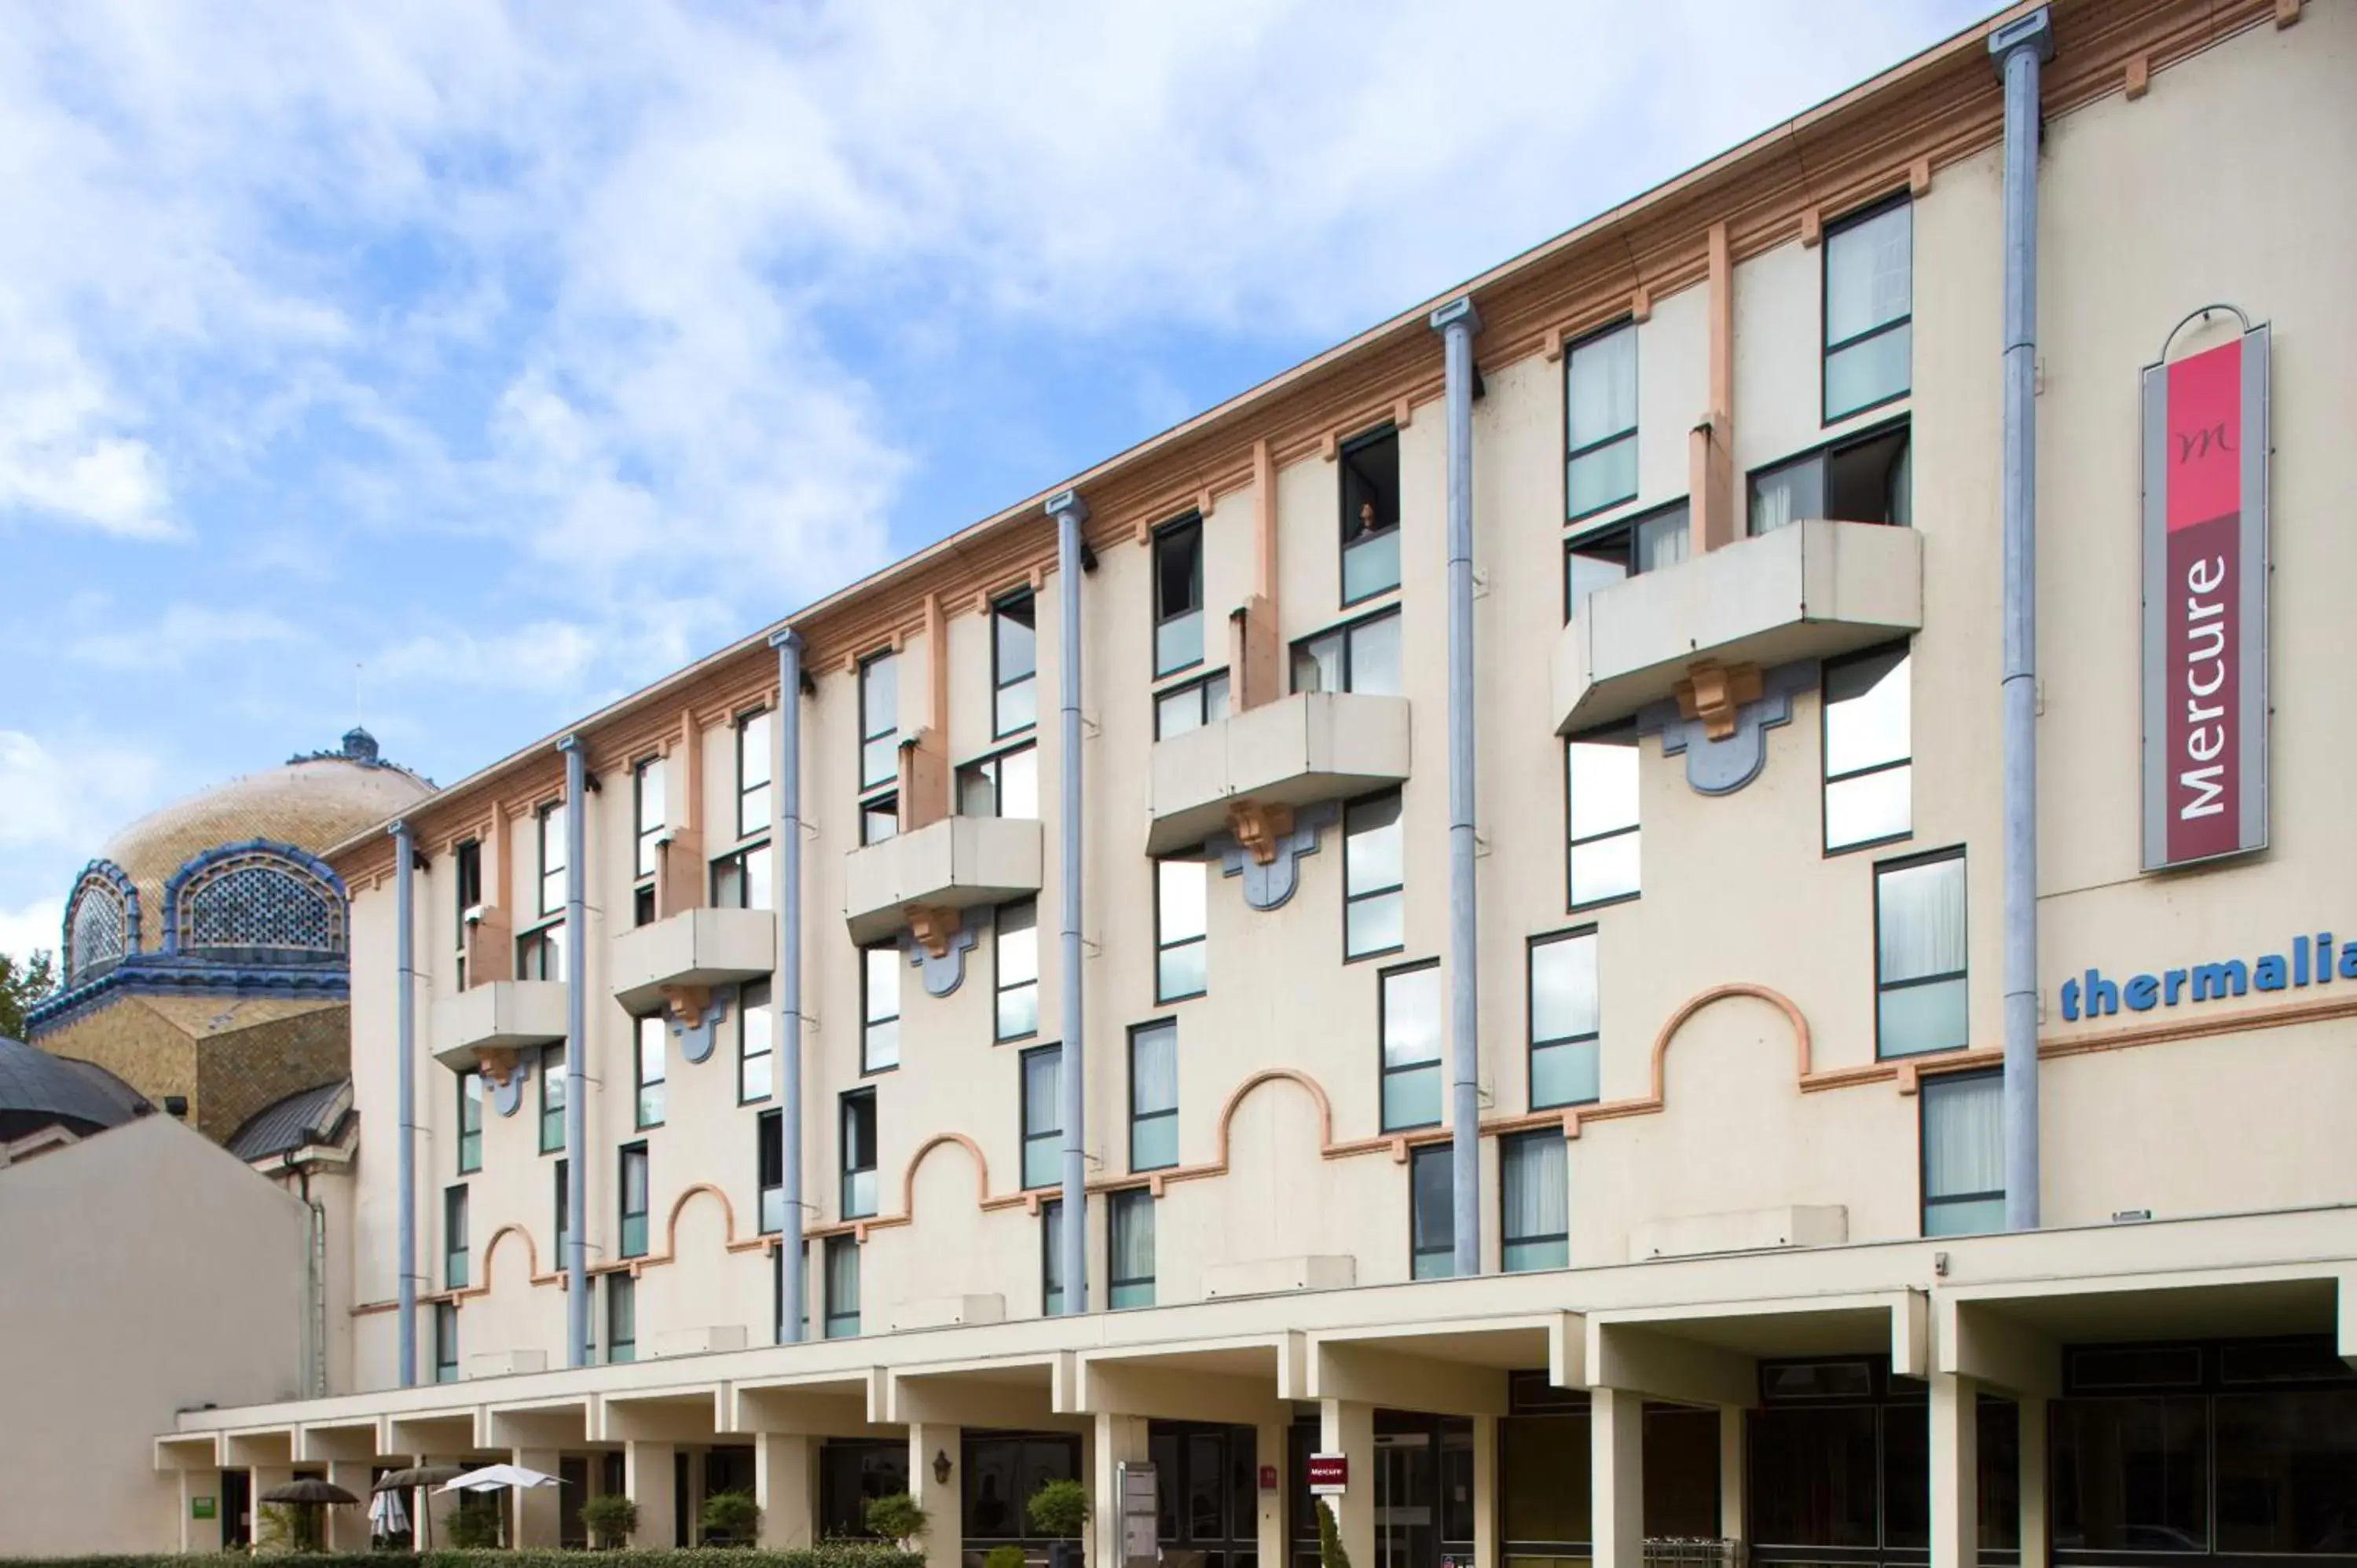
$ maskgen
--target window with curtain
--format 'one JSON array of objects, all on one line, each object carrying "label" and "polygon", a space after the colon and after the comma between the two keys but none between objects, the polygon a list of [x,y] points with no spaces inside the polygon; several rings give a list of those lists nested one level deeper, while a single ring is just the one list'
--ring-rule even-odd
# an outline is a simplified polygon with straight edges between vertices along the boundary
[{"label": "window with curtain", "polygon": [[965,816],[1035,819],[1039,815],[1038,747],[1028,744],[962,767],[957,773],[957,810]]},{"label": "window with curtain", "polygon": [[1114,1308],[1150,1306],[1155,1304],[1155,1203],[1150,1191],[1141,1188],[1110,1193],[1108,1204],[1109,1268],[1109,1305]]},{"label": "window with curtain", "polygon": [[567,905],[567,844],[566,807],[563,801],[552,801],[541,807],[536,816],[536,843],[539,872],[538,891],[538,913],[543,916],[563,914]]},{"label": "window with curtain", "polygon": [[435,1382],[450,1383],[458,1380],[459,1345],[458,1340],[458,1308],[453,1302],[436,1303],[434,1311]]},{"label": "window with curtain", "polygon": [[862,1047],[862,1073],[872,1073],[898,1066],[899,1057],[900,988],[902,960],[899,946],[888,943],[863,949],[861,956],[863,1018]]},{"label": "window with curtain", "polygon": [[562,1042],[543,1046],[540,1055],[538,1147],[543,1154],[560,1152],[565,1147],[565,1111],[566,1074],[565,1047]]},{"label": "window with curtain", "polygon": [[1453,1149],[1449,1144],[1428,1144],[1412,1148],[1409,1160],[1412,1279],[1435,1279],[1454,1276]]},{"label": "window with curtain", "polygon": [[620,1255],[626,1257],[644,1256],[648,1249],[650,1191],[647,1145],[642,1143],[624,1146],[619,1152],[617,1169],[619,1192],[619,1228]]},{"label": "window with curtain", "polygon": [[636,1360],[635,1278],[627,1272],[607,1275],[606,1305],[607,1310],[607,1361],[610,1364],[627,1364]]},{"label": "window with curtain", "polygon": [[1037,719],[1036,602],[1030,591],[1021,591],[995,602],[992,607],[994,736],[1006,736],[1035,725]]},{"label": "window with curtain", "polygon": [[1515,1134],[1500,1140],[1501,1268],[1507,1273],[1565,1267],[1568,1264],[1567,1144],[1560,1129]]},{"label": "window with curtain", "polygon": [[1827,226],[1823,238],[1824,313],[1823,419],[1826,424],[1904,395],[1910,390],[1911,352],[1911,207],[1904,196]]},{"label": "window with curtain", "polygon": [[1765,534],[1799,521],[1817,519],[1905,527],[1911,523],[1911,478],[1910,427],[1904,420],[1862,435],[1848,437],[1753,472],[1749,481],[1749,530],[1752,535]]},{"label": "window with curtain", "polygon": [[1924,1077],[1920,1088],[1922,1175],[1922,1232],[1926,1237],[1999,1231],[2005,1229],[2002,1073]]},{"label": "window with curtain", "polygon": [[899,711],[896,654],[883,651],[862,660],[858,666],[860,733],[859,786],[862,789],[894,783],[898,779]]},{"label": "window with curtain", "polygon": [[481,1170],[482,1155],[484,1079],[480,1069],[468,1069],[459,1074],[457,1084],[458,1132],[457,1143],[457,1167],[459,1174],[468,1174]]},{"label": "window with curtain", "polygon": [[771,1098],[775,1047],[771,983],[767,980],[756,980],[740,985],[737,1000],[738,1047],[738,1099],[740,1103],[765,1101]]},{"label": "window with curtain", "polygon": [[459,1289],[469,1285],[468,1219],[468,1189],[463,1184],[446,1188],[444,1208],[445,1289]]},{"label": "window with curtain", "polygon": [[1130,1169],[1138,1172],[1172,1167],[1178,1164],[1178,1027],[1175,1021],[1164,1020],[1133,1028],[1130,1035],[1131,1084]]},{"label": "window with curtain", "polygon": [[1169,1003],[1203,994],[1207,988],[1208,924],[1208,867],[1203,861],[1179,856],[1157,860],[1157,1001]]},{"label": "window with curtain", "polygon": [[1345,607],[1398,587],[1400,580],[1399,532],[1401,511],[1398,438],[1396,429],[1388,424],[1344,444],[1340,450],[1341,517],[1341,602]]},{"label": "window with curtain", "polygon": [[1200,663],[1204,657],[1202,553],[1202,533],[1200,518],[1190,515],[1157,530],[1154,535],[1154,673],[1157,678]]},{"label": "window with curtain", "polygon": [[777,1233],[784,1230],[784,1205],[782,1112],[776,1110],[761,1112],[757,1119],[757,1177],[759,1198],[759,1229],[762,1233]]},{"label": "window with curtain", "polygon": [[1824,663],[1822,679],[1823,822],[1826,853],[1904,838],[1911,830],[1911,708],[1910,650],[1903,644]]},{"label": "window with curtain", "polygon": [[1044,1046],[1023,1052],[1021,1059],[1022,1185],[1027,1188],[1052,1187],[1060,1183],[1063,1136],[1060,1092],[1061,1046]]},{"label": "window with curtain", "polygon": [[1599,1097],[1599,1008],[1597,967],[1597,933],[1591,929],[1532,940],[1528,950],[1529,1100],[1533,1111],[1596,1101]]},{"label": "window with curtain", "polygon": [[554,1188],[554,1227],[556,1247],[555,1256],[557,1266],[562,1267],[567,1255],[571,1238],[571,1199],[569,1183],[569,1162],[563,1158],[553,1163]]},{"label": "window with curtain", "polygon": [[1060,1200],[1044,1200],[1040,1206],[1042,1316],[1059,1316],[1065,1310],[1061,1245],[1062,1206]]},{"label": "window with curtain", "polygon": [[1690,547],[1689,503],[1683,499],[1631,520],[1584,532],[1567,540],[1565,546],[1565,621],[1577,619],[1587,596],[1635,575],[1663,570],[1686,560]]},{"label": "window with curtain", "polygon": [[635,1022],[636,1044],[636,1125],[642,1129],[662,1125],[666,1116],[668,1020],[660,1013],[639,1017]]},{"label": "window with curtain", "polygon": [[1036,1035],[1039,1026],[1039,959],[1036,902],[1028,900],[998,906],[995,913],[996,1038],[1001,1042]]},{"label": "window with curtain", "polygon": [[736,832],[739,839],[769,832],[771,816],[771,789],[773,775],[771,717],[767,709],[739,715],[736,721]]},{"label": "window with curtain", "polygon": [[1156,699],[1156,739],[1168,739],[1225,719],[1229,716],[1230,678],[1224,671],[1159,693]]},{"label": "window with curtain", "polygon": [[1404,946],[1404,838],[1402,793],[1395,789],[1349,803],[1345,809],[1343,843],[1345,961],[1398,950]]},{"label": "window with curtain", "polygon": [[826,1240],[823,1257],[824,1277],[824,1338],[857,1337],[861,1330],[859,1250],[855,1237],[835,1235]]},{"label": "window with curtain", "polygon": [[1383,972],[1380,979],[1382,1127],[1386,1132],[1432,1125],[1440,1122],[1441,1102],[1440,1054],[1442,1005],[1440,968],[1437,960]]},{"label": "window with curtain", "polygon": [[1633,499],[1637,494],[1637,327],[1631,321],[1589,337],[1565,351],[1567,469],[1566,515],[1575,520]]},{"label": "window with curtain", "polygon": [[1394,607],[1295,643],[1291,656],[1291,689],[1296,693],[1346,693],[1396,695],[1402,692],[1401,612]]},{"label": "window with curtain", "polygon": [[1880,865],[1876,876],[1876,962],[1878,1055],[1891,1058],[1963,1047],[1967,1042],[1965,860],[1960,849],[1935,857]]},{"label": "window with curtain", "polygon": [[840,1101],[841,1217],[845,1219],[871,1217],[877,1212],[877,1106],[874,1090],[866,1089],[844,1094]]},{"label": "window with curtain", "polygon": [[1568,907],[1576,908],[1637,895],[1641,890],[1640,745],[1633,723],[1577,736],[1566,743],[1566,789]]}]

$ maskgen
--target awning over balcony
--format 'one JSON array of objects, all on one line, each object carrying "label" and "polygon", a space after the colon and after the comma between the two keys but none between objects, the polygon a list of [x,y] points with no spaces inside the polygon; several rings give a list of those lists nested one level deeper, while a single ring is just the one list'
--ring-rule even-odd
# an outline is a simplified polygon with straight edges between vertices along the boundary
[{"label": "awning over balcony", "polygon": [[1410,773],[1410,712],[1408,700],[1398,696],[1326,693],[1295,694],[1156,743],[1151,757],[1151,822],[1146,852],[1155,855],[1194,845],[1230,826],[1231,807],[1248,802],[1263,808],[1290,809],[1345,799],[1402,782]]},{"label": "awning over balcony", "polygon": [[485,1052],[505,1052],[562,1040],[566,1036],[566,986],[564,982],[500,980],[479,984],[434,1003],[431,1014],[432,1051],[436,1060],[454,1071],[466,1071],[479,1066]]},{"label": "awning over balcony", "polygon": [[908,924],[909,910],[956,910],[1036,896],[1042,880],[1043,842],[1041,822],[1034,819],[954,816],[851,852],[845,859],[845,913],[853,941],[864,945],[882,940]]},{"label": "awning over balcony", "polygon": [[777,959],[776,914],[765,909],[713,908],[690,909],[617,936],[611,948],[613,994],[632,1014],[644,1014],[675,993],[742,982],[771,973]]}]

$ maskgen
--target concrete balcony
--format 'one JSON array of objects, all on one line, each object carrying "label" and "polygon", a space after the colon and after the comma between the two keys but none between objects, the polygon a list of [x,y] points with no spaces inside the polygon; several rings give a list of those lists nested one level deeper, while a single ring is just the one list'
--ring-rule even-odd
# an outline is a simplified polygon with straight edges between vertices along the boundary
[{"label": "concrete balcony", "polygon": [[482,1065],[486,1056],[497,1053],[510,1060],[517,1049],[564,1040],[566,1036],[566,985],[564,982],[500,980],[476,985],[432,1004],[430,1024],[431,1048],[436,1060],[454,1071],[466,1071]]},{"label": "concrete balcony", "polygon": [[1155,744],[1151,754],[1149,854],[1159,854],[1193,845],[1230,826],[1231,808],[1243,804],[1289,810],[1361,794],[1404,781],[1410,773],[1410,710],[1406,698],[1350,693],[1297,693]]},{"label": "concrete balcony", "polygon": [[777,918],[772,910],[706,908],[689,909],[616,936],[610,948],[614,996],[627,1011],[640,1015],[673,997],[769,975],[776,966]]},{"label": "concrete balcony", "polygon": [[1039,820],[952,816],[849,853],[845,868],[845,912],[852,940],[864,945],[884,940],[909,924],[910,910],[958,910],[1031,897],[1042,886],[1043,832]]},{"label": "concrete balcony", "polygon": [[1832,521],[1806,521],[1729,544],[1662,571],[1641,575],[1591,595],[1558,638],[1552,665],[1553,710],[1558,733],[1569,734],[1628,716],[1652,702],[1674,696],[1694,666],[1708,661],[1726,671],[1770,668],[1797,660],[1832,657],[1918,630],[1922,627],[1921,537],[1910,528]]}]

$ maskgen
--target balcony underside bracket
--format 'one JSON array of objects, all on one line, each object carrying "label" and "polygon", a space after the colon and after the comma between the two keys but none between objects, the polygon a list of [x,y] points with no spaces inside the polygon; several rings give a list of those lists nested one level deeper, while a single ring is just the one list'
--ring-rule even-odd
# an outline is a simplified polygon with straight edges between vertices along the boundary
[{"label": "balcony underside bracket", "polygon": [[1205,851],[1219,857],[1225,876],[1243,876],[1245,899],[1250,908],[1266,912],[1286,905],[1297,886],[1297,862],[1302,856],[1318,852],[1321,828],[1335,822],[1339,810],[1333,802],[1320,802],[1291,810],[1289,823],[1279,832],[1265,814],[1231,811],[1231,822],[1257,822],[1262,829],[1249,843],[1234,832],[1214,833],[1205,843]]},{"label": "balcony underside bracket", "polygon": [[493,1108],[500,1116],[513,1116],[522,1104],[522,1088],[531,1076],[532,1058],[510,1047],[482,1050],[479,1058],[486,1081],[490,1085]]},{"label": "balcony underside bracket", "polygon": [[976,947],[981,928],[993,917],[991,906],[976,905],[959,910],[936,908],[910,909],[910,925],[900,933],[899,947],[912,967],[919,968],[927,993],[936,997],[945,997],[954,993],[963,982],[966,953]]},{"label": "balcony underside bracket", "polygon": [[700,987],[666,988],[664,1015],[671,1033],[681,1041],[682,1059],[691,1064],[701,1064],[712,1056],[716,1041],[716,1023],[737,988],[733,986]]},{"label": "balcony underside bracket", "polygon": [[[1698,793],[1712,796],[1730,794],[1753,782],[1765,766],[1768,729],[1790,723],[1793,695],[1813,689],[1820,680],[1818,660],[1795,660],[1762,671],[1722,668],[1707,660],[1697,666],[1676,695],[1647,704],[1635,714],[1638,734],[1659,734],[1664,756],[1685,755],[1688,785]],[[1738,703],[1723,699],[1751,692],[1756,679],[1757,695]]]}]

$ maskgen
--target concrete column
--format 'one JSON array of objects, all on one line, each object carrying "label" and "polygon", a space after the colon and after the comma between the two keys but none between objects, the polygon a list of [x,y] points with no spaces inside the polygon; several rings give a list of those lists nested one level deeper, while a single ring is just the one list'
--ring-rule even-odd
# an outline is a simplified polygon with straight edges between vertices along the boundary
[{"label": "concrete column", "polygon": [[[562,1487],[548,1487],[520,1490],[513,1493],[513,1526],[510,1543],[515,1547],[556,1549],[562,1544]],[[552,1476],[559,1474],[562,1457],[555,1448],[515,1448],[511,1452],[511,1462],[519,1466]]]},{"label": "concrete column", "polygon": [[625,1443],[625,1492],[638,1506],[639,1528],[630,1543],[640,1548],[672,1548],[681,1544],[675,1538],[675,1444],[666,1443],[631,1441]]},{"label": "concrete column", "polygon": [[341,1506],[328,1508],[328,1549],[332,1552],[366,1552],[371,1543],[369,1506],[371,1502],[371,1466],[368,1461],[332,1461],[328,1465],[327,1479],[361,1499],[360,1506]]},{"label": "concrete column", "polygon": [[2018,1396],[2020,1568],[2048,1568],[2050,1553],[2049,1513],[2048,1402],[2044,1396]]},{"label": "concrete column", "polygon": [[[910,1495],[928,1517],[928,1529],[919,1543],[928,1568],[962,1568],[963,1548],[962,1489],[963,1486],[962,1429],[955,1425],[935,1423],[911,1422],[908,1426]],[[945,1455],[948,1461],[945,1479],[935,1476],[935,1457]]]},{"label": "concrete column", "polygon": [[1091,1559],[1097,1568],[1123,1568],[1123,1541],[1120,1517],[1119,1475],[1122,1465],[1145,1463],[1150,1458],[1149,1422],[1144,1418],[1101,1413],[1095,1416],[1092,1444],[1092,1499]]},{"label": "concrete column", "polygon": [[1931,1378],[1929,1463],[1931,1568],[1976,1568],[1979,1554],[1978,1528],[1976,1393],[1972,1379],[1936,1371]]},{"label": "concrete column", "polygon": [[1593,1568],[1641,1568],[1643,1535],[1642,1394],[1633,1391],[1597,1387],[1591,1392],[1591,1466]]},{"label": "concrete column", "polygon": [[1720,1535],[1728,1541],[1743,1541],[1749,1539],[1746,1511],[1748,1476],[1746,1442],[1746,1412],[1742,1407],[1727,1406],[1719,1409],[1720,1427],[1719,1461],[1720,1490]]},{"label": "concrete column", "polygon": [[[190,1469],[178,1472],[178,1551],[183,1553],[210,1553],[221,1551],[222,1492],[220,1469]],[[207,1497],[212,1500],[214,1517],[207,1520],[194,1518],[195,1499]]]},{"label": "concrete column", "polygon": [[1286,1475],[1289,1427],[1283,1423],[1265,1423],[1256,1427],[1256,1467],[1274,1467],[1278,1480],[1276,1487],[1258,1490],[1257,1561],[1267,1568],[1286,1568],[1290,1548],[1285,1514],[1289,1490]]},{"label": "concrete column", "polygon": [[1321,1399],[1319,1452],[1340,1453],[1347,1456],[1349,1467],[1348,1491],[1341,1497],[1318,1499],[1335,1509],[1344,1548],[1353,1564],[1374,1564],[1374,1467],[1376,1460],[1373,1429],[1373,1405],[1362,1402]]},{"label": "concrete column", "polygon": [[1472,1482],[1475,1522],[1473,1568],[1499,1568],[1499,1422],[1495,1416],[1477,1415],[1472,1417]]},{"label": "concrete column", "polygon": [[814,1543],[814,1478],[816,1440],[807,1436],[763,1433],[754,1435],[756,1501],[760,1509],[758,1543],[765,1550],[807,1549]]}]

